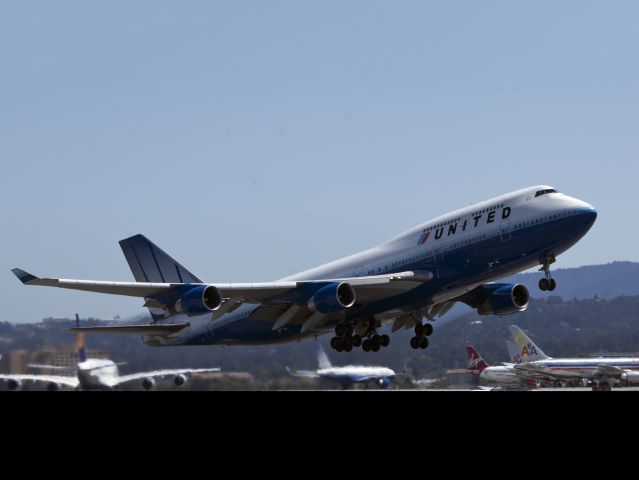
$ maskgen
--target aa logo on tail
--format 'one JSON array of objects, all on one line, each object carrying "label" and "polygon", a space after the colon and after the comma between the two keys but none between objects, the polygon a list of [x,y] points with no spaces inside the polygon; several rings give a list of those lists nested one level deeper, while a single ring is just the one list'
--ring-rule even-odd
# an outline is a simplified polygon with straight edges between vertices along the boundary
[{"label": "aa logo on tail", "polygon": [[521,358],[524,358],[530,355],[537,355],[537,352],[534,344],[533,344],[529,342],[523,346],[521,354]]}]

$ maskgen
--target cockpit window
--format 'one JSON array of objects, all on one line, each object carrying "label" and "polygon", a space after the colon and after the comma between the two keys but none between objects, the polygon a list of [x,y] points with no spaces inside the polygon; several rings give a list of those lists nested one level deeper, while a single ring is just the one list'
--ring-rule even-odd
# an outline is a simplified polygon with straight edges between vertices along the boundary
[{"label": "cockpit window", "polygon": [[544,190],[541,190],[536,192],[535,197],[539,197],[539,196],[551,193],[558,193],[558,191],[554,189],[548,189]]}]

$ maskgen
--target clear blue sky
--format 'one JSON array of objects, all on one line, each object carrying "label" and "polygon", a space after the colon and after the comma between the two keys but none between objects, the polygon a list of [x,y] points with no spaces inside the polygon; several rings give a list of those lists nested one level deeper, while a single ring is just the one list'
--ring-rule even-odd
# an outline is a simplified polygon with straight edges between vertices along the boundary
[{"label": "clear blue sky", "polygon": [[639,134],[639,3],[630,1],[353,1],[100,1],[4,2],[0,9],[0,211],[2,222],[0,262],[1,321],[37,321],[46,316],[128,316],[143,312],[140,300],[22,286],[8,270],[18,265],[38,275],[117,280],[132,278],[116,241],[142,232],[207,281],[261,281],[273,279],[367,248],[431,217],[507,191],[543,182],[596,205],[600,215],[590,234],[557,262],[557,268],[638,259],[636,210]]}]

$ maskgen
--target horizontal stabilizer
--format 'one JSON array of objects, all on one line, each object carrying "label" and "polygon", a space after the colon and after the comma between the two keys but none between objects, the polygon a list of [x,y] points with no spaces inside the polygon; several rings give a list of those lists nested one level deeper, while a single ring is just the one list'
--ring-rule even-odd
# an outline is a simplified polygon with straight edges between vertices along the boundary
[{"label": "horizontal stabilizer", "polygon": [[184,323],[182,324],[169,324],[147,325],[133,325],[111,326],[72,327],[64,330],[66,331],[96,333],[119,334],[132,334],[155,335],[167,335],[178,332],[190,325],[188,323]]}]

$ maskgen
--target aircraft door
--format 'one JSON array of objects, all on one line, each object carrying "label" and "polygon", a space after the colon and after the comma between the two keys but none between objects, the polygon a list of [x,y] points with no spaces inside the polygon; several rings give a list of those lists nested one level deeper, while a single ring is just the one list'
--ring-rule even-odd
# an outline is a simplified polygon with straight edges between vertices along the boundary
[{"label": "aircraft door", "polygon": [[511,240],[511,226],[510,222],[502,222],[501,225],[501,240],[502,242],[506,242]]}]

